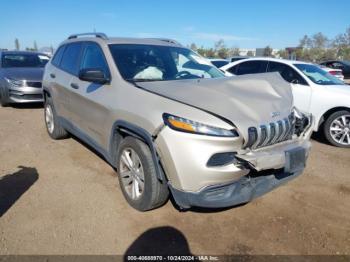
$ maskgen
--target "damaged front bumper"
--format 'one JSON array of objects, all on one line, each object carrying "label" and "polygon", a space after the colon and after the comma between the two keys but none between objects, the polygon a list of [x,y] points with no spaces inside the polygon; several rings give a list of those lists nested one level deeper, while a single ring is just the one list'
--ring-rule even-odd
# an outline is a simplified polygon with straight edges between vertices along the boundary
[{"label": "damaged front bumper", "polygon": [[310,141],[300,141],[298,145],[294,143],[280,144],[276,149],[276,144],[273,148],[257,151],[253,151],[246,154],[236,155],[236,159],[238,159],[239,163],[242,167],[251,170],[248,174],[241,177],[239,179],[229,183],[216,184],[207,186],[196,192],[184,191],[177,189],[170,184],[169,186],[175,201],[179,207],[186,209],[192,207],[221,208],[233,206],[248,202],[258,197],[263,195],[300,175],[304,169],[311,145]]},{"label": "damaged front bumper", "polygon": [[301,174],[303,170],[293,173],[287,173],[283,169],[279,170],[275,170],[263,173],[256,176],[247,175],[240,178],[239,180],[229,184],[209,186],[198,192],[186,192],[175,189],[170,185],[169,187],[177,205],[182,208],[185,209],[192,207],[223,208],[237,205],[249,202],[254,199],[293,179]]}]

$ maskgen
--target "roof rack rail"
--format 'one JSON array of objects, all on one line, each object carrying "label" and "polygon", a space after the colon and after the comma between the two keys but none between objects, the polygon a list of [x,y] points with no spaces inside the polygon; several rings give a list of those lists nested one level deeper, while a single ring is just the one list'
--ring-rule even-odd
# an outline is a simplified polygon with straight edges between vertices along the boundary
[{"label": "roof rack rail", "polygon": [[173,44],[181,45],[182,44],[177,41],[173,39],[163,38],[148,38],[150,39],[157,40]]},{"label": "roof rack rail", "polygon": [[108,39],[107,35],[103,33],[95,32],[91,32],[93,33],[87,33],[73,34],[68,37],[68,39],[72,39],[77,38],[83,36],[94,36],[98,38],[100,38],[106,40]]}]

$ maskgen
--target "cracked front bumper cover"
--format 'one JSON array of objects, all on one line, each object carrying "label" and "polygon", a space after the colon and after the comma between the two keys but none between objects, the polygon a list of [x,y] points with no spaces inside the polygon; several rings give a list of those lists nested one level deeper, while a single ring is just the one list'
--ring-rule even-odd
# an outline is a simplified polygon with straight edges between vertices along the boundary
[{"label": "cracked front bumper cover", "polygon": [[282,169],[280,170],[273,170],[265,173],[268,174],[260,174],[256,176],[247,175],[234,182],[229,184],[209,186],[198,192],[187,192],[176,189],[170,185],[169,186],[175,201],[181,208],[199,207],[216,208],[221,208],[233,206],[249,202],[254,199],[293,179],[301,174],[303,170],[293,173],[287,173]]}]

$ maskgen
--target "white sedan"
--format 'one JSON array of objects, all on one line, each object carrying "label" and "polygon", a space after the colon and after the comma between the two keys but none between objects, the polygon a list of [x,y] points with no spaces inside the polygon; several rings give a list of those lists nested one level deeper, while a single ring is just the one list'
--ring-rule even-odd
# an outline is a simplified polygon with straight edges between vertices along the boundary
[{"label": "white sedan", "polygon": [[350,148],[350,86],[343,83],[342,81],[313,64],[303,62],[269,58],[251,58],[231,63],[220,68],[221,70],[237,75],[272,72],[279,72],[284,79],[291,84],[294,96],[294,102],[296,107],[302,111],[310,113],[314,116],[315,120],[314,132],[321,131],[329,142],[336,146]]}]

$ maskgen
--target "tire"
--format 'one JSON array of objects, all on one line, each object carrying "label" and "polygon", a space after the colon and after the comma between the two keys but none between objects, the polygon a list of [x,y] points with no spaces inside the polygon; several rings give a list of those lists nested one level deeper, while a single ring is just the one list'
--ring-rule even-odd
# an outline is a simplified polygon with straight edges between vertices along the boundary
[{"label": "tire", "polygon": [[[119,183],[123,194],[128,203],[134,208],[140,211],[147,211],[158,207],[164,204],[168,200],[169,192],[166,181],[161,182],[157,179],[155,164],[152,157],[152,154],[149,148],[144,142],[129,136],[123,139],[118,147],[117,158],[117,166]],[[138,194],[134,191],[133,189],[137,190]],[[128,159],[132,162],[125,161]],[[125,158],[127,154],[129,158]],[[129,165],[125,164],[128,162]]]},{"label": "tire", "polygon": [[68,133],[67,132],[61,125],[58,120],[58,118],[51,98],[47,97],[45,101],[44,108],[44,118],[47,131],[50,137],[55,140],[63,139],[68,137]]},{"label": "tire", "polygon": [[[350,111],[342,110],[343,111],[338,111],[330,115],[326,120],[324,124],[323,132],[326,139],[329,143],[337,147],[350,148]],[[345,124],[344,122],[345,119]]]},{"label": "tire", "polygon": [[2,107],[6,107],[10,104],[8,103],[4,100],[4,99],[1,94],[1,88],[0,90],[0,106]]}]

